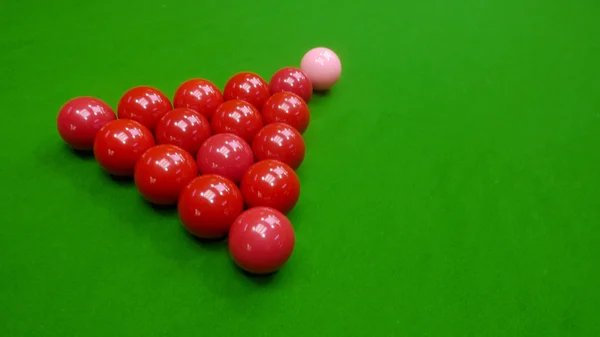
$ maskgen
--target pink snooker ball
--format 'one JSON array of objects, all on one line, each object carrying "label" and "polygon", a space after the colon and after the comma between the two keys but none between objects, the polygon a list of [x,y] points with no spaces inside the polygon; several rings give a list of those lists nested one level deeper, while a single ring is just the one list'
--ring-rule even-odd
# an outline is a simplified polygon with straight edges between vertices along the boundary
[{"label": "pink snooker ball", "polygon": [[339,57],[330,49],[323,47],[317,47],[307,52],[302,59],[300,68],[305,73],[312,83],[314,90],[322,91],[327,90],[334,86],[340,78],[341,72],[341,63]]}]

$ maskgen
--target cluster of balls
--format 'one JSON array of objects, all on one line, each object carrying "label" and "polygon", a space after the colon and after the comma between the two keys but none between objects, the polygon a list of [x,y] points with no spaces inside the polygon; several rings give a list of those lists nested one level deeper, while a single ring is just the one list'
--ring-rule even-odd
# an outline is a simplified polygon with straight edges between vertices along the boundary
[{"label": "cluster of balls", "polygon": [[300,197],[300,184],[296,171],[303,161],[305,153],[304,133],[310,122],[309,102],[315,90],[328,90],[338,81],[341,71],[340,60],[332,50],[320,47],[311,50],[305,54],[299,67],[288,67],[277,70],[268,83],[256,73],[242,72],[230,77],[222,91],[210,81],[198,78],[187,80],[177,88],[172,101],[158,89],[147,86],[138,86],[126,91],[119,101],[116,115],[110,106],[95,97],[77,97],[64,104],[57,115],[57,127],[61,138],[75,150],[93,151],[95,159],[104,170],[113,176],[132,177],[139,193],[152,204],[176,206],[181,223],[192,234],[201,239],[219,239],[227,237],[230,254],[237,265],[247,272],[266,275],[280,269],[292,255],[295,243],[295,231],[286,214],[294,208]]}]

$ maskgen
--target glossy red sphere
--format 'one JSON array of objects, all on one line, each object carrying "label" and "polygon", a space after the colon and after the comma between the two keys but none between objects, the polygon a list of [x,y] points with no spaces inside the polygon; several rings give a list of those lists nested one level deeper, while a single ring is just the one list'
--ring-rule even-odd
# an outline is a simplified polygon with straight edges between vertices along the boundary
[{"label": "glossy red sphere", "polygon": [[218,175],[209,174],[194,178],[189,184],[184,187],[179,197],[178,206],[178,211],[180,220],[185,228],[191,233],[199,238],[210,239],[222,238],[226,236],[231,226],[237,217],[243,210],[244,205],[242,196],[238,187],[230,180]]},{"label": "glossy red sphere", "polygon": [[254,158],[252,150],[249,144],[240,137],[229,133],[223,133],[214,135],[207,139],[201,147],[196,157],[199,169],[201,174],[217,174],[225,177],[231,180],[235,183],[239,183],[246,170],[254,163]]},{"label": "glossy red sphere", "polygon": [[265,125],[279,122],[287,124],[293,127],[302,134],[304,133],[308,126],[310,121],[310,112],[307,104],[298,95],[287,92],[279,92],[270,97],[263,107],[262,111],[263,121]]},{"label": "glossy red sphere", "polygon": [[186,108],[176,108],[163,116],[159,121],[156,127],[155,134],[156,140],[158,144],[171,144],[183,148],[195,157],[200,147],[212,134],[210,124],[204,116],[194,110]]},{"label": "glossy red sphere", "polygon": [[253,151],[256,161],[271,159],[278,160],[287,164],[295,170],[299,168],[305,156],[305,143],[301,134],[294,128],[286,124],[280,123],[273,123],[265,126],[258,132],[252,144]]},{"label": "glossy red sphere", "polygon": [[89,151],[93,149],[94,139],[98,131],[109,122],[115,120],[116,116],[112,108],[107,104],[99,99],[91,97],[77,97],[66,102],[59,111],[57,117],[57,129],[60,136],[68,145],[77,150]]},{"label": "glossy red sphere", "polygon": [[273,208],[263,207],[255,207],[247,210],[238,216],[229,231],[228,242],[229,251],[232,258],[241,269],[253,274],[270,274],[282,268],[291,257],[295,246],[295,234],[293,226],[286,216]]},{"label": "glossy red sphere", "polygon": [[260,111],[264,104],[270,96],[269,86],[263,78],[256,74],[251,72],[241,72],[231,77],[226,84],[224,90],[224,97],[226,101],[236,99],[248,102]]},{"label": "glossy red sphere", "polygon": [[188,80],[181,84],[177,89],[175,93],[173,103],[175,108],[188,108],[196,111],[201,114],[210,121],[215,111],[224,101],[223,95],[217,86],[208,80],[195,78]]},{"label": "glossy red sphere", "polygon": [[155,146],[145,151],[135,165],[134,176],[134,181],[138,190],[145,199],[154,204],[161,205],[172,205],[176,204],[181,190],[193,179],[198,176],[198,169],[194,157],[182,148],[172,145],[165,144]]},{"label": "glossy red sphere", "polygon": [[221,105],[213,116],[211,123],[212,129],[215,134],[222,133],[232,133],[242,138],[251,145],[253,138],[263,126],[262,118],[259,111],[254,106],[247,102],[239,100],[230,100]]},{"label": "glossy red sphere", "polygon": [[111,175],[120,176],[132,176],[134,173],[134,168],[137,161],[142,155],[147,150],[155,145],[155,140],[150,130],[141,124],[135,121],[126,119],[117,119],[106,124],[98,133],[95,139],[94,146],[94,156],[101,167]]},{"label": "glossy red sphere", "polygon": [[119,119],[130,119],[139,122],[153,132],[160,118],[164,116],[168,112],[172,110],[172,105],[168,97],[159,90],[149,86],[138,86],[127,91],[121,98],[118,105],[117,111]]},{"label": "glossy red sphere", "polygon": [[308,77],[301,69],[293,67],[287,67],[279,70],[271,77],[269,84],[271,95],[280,92],[290,92],[300,96],[307,104],[312,97],[313,91],[312,83]]},{"label": "glossy red sphere", "polygon": [[245,202],[248,207],[256,207],[261,206],[274,208],[285,214],[292,210],[299,199],[300,193],[300,184],[298,176],[290,166],[280,161],[270,159],[257,162],[247,170],[242,179],[240,186]]}]

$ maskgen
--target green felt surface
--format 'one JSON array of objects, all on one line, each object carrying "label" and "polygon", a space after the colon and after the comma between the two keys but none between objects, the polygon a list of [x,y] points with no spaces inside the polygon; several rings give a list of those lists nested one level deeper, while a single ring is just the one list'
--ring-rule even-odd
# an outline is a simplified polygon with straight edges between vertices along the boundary
[{"label": "green felt surface", "polygon": [[[497,0],[373,2],[320,1],[67,1],[43,2],[6,0],[0,3],[0,99],[2,103],[0,184],[2,188],[0,246],[0,336],[301,336],[586,336],[600,336],[599,310],[600,206],[600,2],[589,0]],[[79,95],[94,95],[115,106],[122,92],[135,85],[154,85],[171,96],[178,84],[191,77],[205,77],[222,87],[231,74],[248,69],[269,78],[280,66],[297,65],[304,52],[321,44],[338,51],[343,63],[343,78],[329,94],[316,96],[310,104],[313,119],[306,134],[307,156],[300,170],[302,197],[290,217],[297,231],[297,247],[288,265],[272,278],[251,278],[239,272],[231,263],[224,243],[201,244],[184,233],[173,210],[155,210],[143,201],[130,181],[111,181],[91,158],[73,155],[61,142],[55,128],[55,115],[64,101]]]}]

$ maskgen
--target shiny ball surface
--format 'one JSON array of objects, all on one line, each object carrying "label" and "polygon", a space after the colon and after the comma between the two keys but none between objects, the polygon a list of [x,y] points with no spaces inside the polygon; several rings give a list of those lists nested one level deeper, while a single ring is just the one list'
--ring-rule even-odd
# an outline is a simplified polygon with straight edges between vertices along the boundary
[{"label": "shiny ball surface", "polygon": [[305,101],[295,94],[287,92],[281,92],[273,95],[268,99],[263,108],[262,112],[263,122],[265,125],[273,123],[284,123],[293,127],[302,134],[305,132],[309,125],[310,121],[310,111],[308,106]]},{"label": "shiny ball surface", "polygon": [[307,104],[311,100],[313,92],[312,83],[306,74],[301,69],[293,67],[287,67],[279,70],[272,76],[269,82],[269,87],[272,95],[279,92],[290,92],[300,96]]},{"label": "shiny ball surface", "polygon": [[94,140],[97,133],[107,123],[116,119],[116,115],[111,107],[100,99],[89,97],[77,97],[70,100],[63,105],[58,112],[56,122],[59,135],[68,145],[77,150],[90,151],[93,149]]},{"label": "shiny ball surface", "polygon": [[176,204],[181,190],[193,179],[198,175],[198,168],[194,157],[182,148],[173,145],[165,144],[161,144],[153,147],[144,152],[135,165],[134,176],[134,181],[137,188],[141,195],[148,201],[154,204],[161,205],[172,205]]},{"label": "shiny ball surface", "polygon": [[304,159],[306,148],[304,140],[302,136],[295,128],[283,123],[273,123],[265,126],[258,132],[252,144],[255,160],[258,161],[269,159],[274,159],[285,163],[295,170],[299,168]]},{"label": "shiny ball surface", "polygon": [[155,132],[156,140],[158,144],[171,144],[182,148],[187,151],[195,157],[200,147],[212,134],[210,124],[204,116],[194,110],[186,108],[176,108],[163,116],[157,124]]},{"label": "shiny ball surface", "polygon": [[298,202],[300,194],[300,184],[298,176],[290,166],[280,161],[268,159],[256,163],[247,170],[242,179],[240,186],[245,202],[248,207],[257,207],[261,206],[274,208],[285,214],[292,210]]},{"label": "shiny ball surface", "polygon": [[223,95],[219,88],[212,82],[205,79],[196,78],[187,80],[178,87],[174,95],[173,103],[175,108],[186,108],[194,110],[204,116],[207,120],[211,120],[212,116],[216,110],[224,101]]},{"label": "shiny ball surface", "polygon": [[231,257],[240,268],[252,274],[270,274],[282,268],[288,261],[293,253],[295,245],[295,234],[293,226],[286,216],[273,208],[263,207],[255,207],[247,210],[238,216],[229,231],[228,246]]},{"label": "shiny ball surface", "polygon": [[102,127],[96,136],[93,150],[95,158],[101,167],[110,174],[116,176],[133,176],[135,165],[144,152],[155,145],[155,141],[151,131],[141,124],[135,121],[126,119],[118,119],[108,123]]},{"label": "shiny ball surface", "polygon": [[226,102],[225,102],[218,108],[213,117],[211,123],[212,129],[215,134],[222,133],[232,133],[242,138],[250,144],[263,125],[262,117],[259,111],[251,104],[247,102],[239,100],[231,100]]},{"label": "shiny ball surface", "polygon": [[241,72],[231,77],[226,83],[223,94],[226,101],[233,100],[242,100],[251,104],[260,111],[263,105],[270,96],[270,91],[267,83],[260,75],[250,72]]},{"label": "shiny ball surface", "polygon": [[242,177],[247,170],[254,162],[254,156],[250,145],[240,137],[229,133],[223,133],[214,135],[207,139],[199,150],[196,159],[201,174],[217,174],[231,180],[236,184],[240,182]]},{"label": "shiny ball surface", "polygon": [[154,132],[157,123],[166,113],[172,110],[172,105],[168,97],[159,90],[149,86],[139,86],[130,89],[123,94],[118,104],[117,112],[119,119],[130,119],[139,122],[151,131]]},{"label": "shiny ball surface", "polygon": [[244,206],[243,198],[239,189],[232,181],[221,176],[209,174],[197,177],[184,187],[179,197],[178,204],[178,212],[180,220],[183,225],[189,232],[197,237],[205,239],[217,239],[226,236],[231,226],[239,214],[242,213]]},{"label": "shiny ball surface", "polygon": [[308,51],[302,58],[300,69],[307,75],[311,82],[314,90],[323,91],[330,89],[337,83],[341,75],[342,68],[340,60],[336,53],[330,49],[323,47],[318,47]]}]

